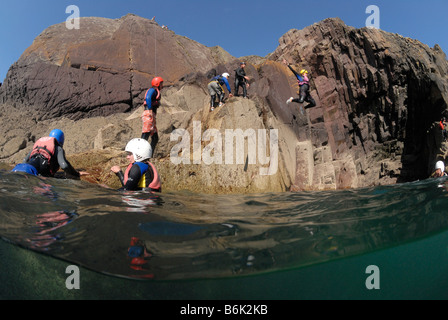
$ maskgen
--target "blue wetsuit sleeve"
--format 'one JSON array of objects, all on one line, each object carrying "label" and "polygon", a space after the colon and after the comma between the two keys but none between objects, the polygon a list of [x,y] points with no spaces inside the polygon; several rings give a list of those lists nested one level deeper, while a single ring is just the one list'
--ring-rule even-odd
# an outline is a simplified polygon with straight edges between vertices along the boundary
[{"label": "blue wetsuit sleeve", "polygon": [[231,89],[228,81],[226,77],[225,79],[223,76],[223,80],[227,88],[229,93],[231,93]]},{"label": "blue wetsuit sleeve", "polygon": [[288,64],[289,69],[293,72],[297,79],[301,82],[303,81],[303,78],[289,65]]},{"label": "blue wetsuit sleeve", "polygon": [[152,88],[148,91],[148,93],[145,98],[146,100],[146,108],[149,110],[153,109],[152,108],[152,102],[156,99],[157,95],[156,89]]}]

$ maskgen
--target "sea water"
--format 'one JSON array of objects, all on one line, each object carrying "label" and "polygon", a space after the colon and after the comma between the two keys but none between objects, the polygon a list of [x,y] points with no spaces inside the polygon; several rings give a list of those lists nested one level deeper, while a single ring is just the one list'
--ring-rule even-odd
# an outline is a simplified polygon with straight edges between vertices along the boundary
[{"label": "sea water", "polygon": [[212,195],[181,192],[156,194],[144,192],[124,192],[81,181],[46,178],[0,171],[0,299],[233,299],[422,299],[443,299],[448,297],[448,186],[443,178],[393,185],[349,190],[231,195]]}]

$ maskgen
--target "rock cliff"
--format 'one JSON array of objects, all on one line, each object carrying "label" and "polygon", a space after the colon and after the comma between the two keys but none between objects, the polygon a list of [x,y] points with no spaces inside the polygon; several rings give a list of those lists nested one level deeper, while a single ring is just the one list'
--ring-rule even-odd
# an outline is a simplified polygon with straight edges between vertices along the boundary
[{"label": "rock cliff", "polygon": [[[340,19],[327,19],[301,30],[291,30],[280,39],[278,48],[267,57],[243,57],[247,62],[246,72],[251,77],[248,100],[238,97],[228,99],[224,107],[208,112],[209,99],[206,87],[211,76],[223,72],[233,73],[239,61],[220,48],[209,48],[158,26],[156,23],[130,14],[120,19],[83,18],[80,30],[66,30],[63,24],[50,27],[42,33],[10,69],[0,94],[3,135],[0,139],[0,158],[7,163],[19,162],[29,150],[35,140],[57,126],[66,132],[66,151],[74,165],[95,173],[87,180],[116,186],[117,180],[109,174],[110,165],[125,164],[120,152],[129,139],[140,136],[143,96],[153,75],[162,75],[166,81],[161,108],[157,117],[160,140],[154,159],[164,181],[165,191],[188,189],[197,192],[257,192],[354,188],[422,179],[428,176],[436,160],[446,158],[446,146],[438,123],[447,110],[448,64],[445,55],[438,46],[431,48],[417,41],[379,30],[346,26]],[[297,96],[298,85],[293,74],[280,62],[286,58],[296,69],[305,68],[310,72],[312,92],[318,106],[301,113],[298,104],[285,104],[288,97]]]}]

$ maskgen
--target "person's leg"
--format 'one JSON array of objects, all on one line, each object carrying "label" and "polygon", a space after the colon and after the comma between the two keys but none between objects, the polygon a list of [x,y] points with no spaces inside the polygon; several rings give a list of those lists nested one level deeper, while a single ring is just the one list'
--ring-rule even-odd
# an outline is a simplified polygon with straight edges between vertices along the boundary
[{"label": "person's leg", "polygon": [[242,82],[241,85],[243,89],[243,97],[246,98],[247,96],[247,84],[244,82]]},{"label": "person's leg", "polygon": [[210,105],[210,109],[213,110],[215,105],[215,103],[216,95],[211,95]]},{"label": "person's leg", "polygon": [[141,139],[147,140],[148,141],[150,134],[150,132],[143,132],[141,136]]},{"label": "person's leg", "polygon": [[155,151],[156,146],[157,146],[159,139],[158,132],[156,131],[151,137],[152,156],[153,157],[154,157]]},{"label": "person's leg", "polygon": [[309,104],[305,106],[305,109],[314,107],[316,106],[316,102],[315,101],[310,94],[308,94],[305,100],[305,102],[306,100]]}]

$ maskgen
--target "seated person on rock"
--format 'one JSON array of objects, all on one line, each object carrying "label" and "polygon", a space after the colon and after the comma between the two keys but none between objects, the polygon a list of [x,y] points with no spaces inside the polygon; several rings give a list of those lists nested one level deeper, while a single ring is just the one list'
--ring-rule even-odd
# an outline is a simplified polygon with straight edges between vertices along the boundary
[{"label": "seated person on rock", "polygon": [[128,166],[124,174],[119,166],[113,166],[111,169],[119,178],[124,190],[130,191],[143,190],[147,190],[155,192],[161,192],[161,183],[159,175],[155,167],[149,160],[152,155],[152,149],[150,144],[147,140],[138,138],[130,140],[125,148],[129,162]]},{"label": "seated person on rock", "polygon": [[68,161],[65,156],[65,152],[63,146],[65,140],[64,133],[58,129],[53,129],[48,137],[43,137],[36,141],[30,153],[25,157],[25,163],[18,164],[11,172],[23,172],[34,175],[39,175],[47,177],[54,177],[59,168],[65,171],[66,174],[72,178],[78,178],[82,175],[87,175],[87,172],[78,172]]}]

